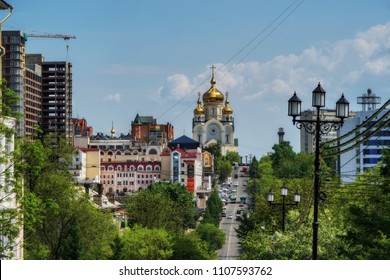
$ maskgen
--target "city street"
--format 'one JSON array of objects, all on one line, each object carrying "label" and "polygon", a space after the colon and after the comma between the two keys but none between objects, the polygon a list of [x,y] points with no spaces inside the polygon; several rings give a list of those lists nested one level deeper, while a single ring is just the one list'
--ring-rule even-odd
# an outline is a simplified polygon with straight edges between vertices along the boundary
[{"label": "city street", "polygon": [[[244,186],[244,182],[249,178],[245,177],[241,177],[240,167],[238,167],[237,170],[234,170],[232,176],[232,184],[238,181],[238,187],[233,186],[228,189],[236,189],[236,193],[232,193],[237,197],[236,203],[227,203],[225,212],[227,217],[222,217],[220,225],[220,229],[224,231],[226,235],[226,240],[225,244],[222,249],[218,250],[218,259],[223,260],[234,260],[239,258],[240,251],[241,247],[239,243],[235,229],[239,227],[239,223],[236,219],[239,214],[237,214],[237,210],[241,207],[238,206],[241,205],[240,196],[247,196],[246,190],[246,186]],[[237,175],[237,178],[234,176]]]}]

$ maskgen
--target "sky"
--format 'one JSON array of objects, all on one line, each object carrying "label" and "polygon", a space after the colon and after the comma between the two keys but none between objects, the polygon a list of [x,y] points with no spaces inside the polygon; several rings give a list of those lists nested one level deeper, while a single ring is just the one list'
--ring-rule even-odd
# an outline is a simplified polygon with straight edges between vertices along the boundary
[{"label": "sky", "polygon": [[95,133],[101,132],[109,134],[113,123],[117,134],[128,133],[136,114],[155,117],[158,123],[172,123],[175,129],[175,138],[185,135],[192,137],[192,125],[193,111],[196,106],[198,92],[204,93],[210,86],[211,66],[215,65],[216,86],[222,93],[229,92],[230,104],[234,111],[235,125],[235,138],[239,138],[239,155],[260,157],[272,151],[272,146],[278,142],[278,128],[284,128],[285,140],[290,142],[296,152],[300,151],[299,132],[287,114],[287,102],[295,90],[302,101],[302,109],[311,109],[311,93],[320,81],[326,92],[326,107],[332,109],[343,92],[353,111],[362,110],[356,99],[369,89],[385,102],[390,96],[390,0],[260,0],[148,0],[117,0],[113,1],[91,0],[70,0],[64,1],[42,0],[26,1],[6,0],[14,7],[13,14],[3,23],[2,30],[20,30],[27,33],[43,33],[73,35],[77,38],[69,40],[41,38],[29,38],[26,44],[26,53],[42,53],[48,61],[70,61],[73,66],[73,117],[85,118]]}]

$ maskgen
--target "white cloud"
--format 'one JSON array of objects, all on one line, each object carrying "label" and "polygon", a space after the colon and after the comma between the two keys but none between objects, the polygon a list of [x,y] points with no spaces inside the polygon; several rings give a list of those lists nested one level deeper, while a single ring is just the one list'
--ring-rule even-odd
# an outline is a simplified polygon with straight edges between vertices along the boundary
[{"label": "white cloud", "polygon": [[[279,55],[264,62],[254,61],[225,66],[221,64],[216,64],[215,76],[217,81],[216,87],[224,93],[228,91],[231,100],[235,98],[247,104],[257,99],[264,106],[276,112],[276,108],[281,99],[286,100],[296,91],[302,97],[309,97],[312,91],[320,81],[327,92],[338,93],[350,89],[355,85],[365,83],[369,87],[371,82],[378,78],[387,79],[390,73],[390,23],[375,26],[363,32],[357,33],[355,37],[334,42],[310,46],[296,54]],[[192,78],[182,74],[176,74],[168,77],[164,86],[159,89],[160,97],[167,97],[178,101],[192,93],[194,102],[197,91],[204,92],[210,87],[210,70],[208,65],[205,70]]]},{"label": "white cloud", "polygon": [[104,97],[104,100],[111,101],[119,103],[121,102],[121,94],[119,93],[115,93],[113,94],[109,94]]},{"label": "white cloud", "polygon": [[164,86],[160,87],[158,90],[158,95],[163,98],[173,99],[176,100],[184,98],[189,95],[189,94],[193,88],[193,86],[190,82],[188,77],[183,74],[175,74],[173,75],[168,77],[166,81]]}]

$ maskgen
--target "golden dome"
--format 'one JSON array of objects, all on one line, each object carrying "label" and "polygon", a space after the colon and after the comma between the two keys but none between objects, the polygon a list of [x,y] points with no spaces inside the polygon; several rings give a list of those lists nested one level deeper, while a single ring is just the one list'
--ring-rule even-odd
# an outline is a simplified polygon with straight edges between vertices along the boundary
[{"label": "golden dome", "polygon": [[114,124],[112,120],[112,124],[111,135],[114,135],[115,133]]},{"label": "golden dome", "polygon": [[198,104],[196,108],[194,110],[194,114],[197,115],[203,115],[205,112],[204,108],[201,106],[200,93],[198,93],[198,99],[197,104]]},{"label": "golden dome", "polygon": [[233,112],[233,110],[229,105],[228,93],[226,93],[226,97],[225,106],[222,111],[222,113],[226,115],[227,114],[232,114]]},{"label": "golden dome", "polygon": [[216,81],[214,77],[214,66],[212,66],[212,76],[210,82],[211,86],[209,90],[203,94],[203,102],[207,103],[214,102],[223,102],[224,98],[224,95],[215,87]]}]

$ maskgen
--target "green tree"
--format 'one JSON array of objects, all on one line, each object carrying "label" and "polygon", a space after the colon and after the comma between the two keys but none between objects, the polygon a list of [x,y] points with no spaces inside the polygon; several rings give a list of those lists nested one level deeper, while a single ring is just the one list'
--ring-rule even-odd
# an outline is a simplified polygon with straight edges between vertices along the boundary
[{"label": "green tree", "polygon": [[219,172],[219,180],[222,182],[226,180],[231,174],[233,170],[233,168],[230,162],[230,161],[224,159],[220,159],[217,164],[217,168]]},{"label": "green tree", "polygon": [[166,260],[171,258],[173,254],[173,248],[174,244],[173,237],[169,232],[164,229],[160,228],[149,229],[138,226],[134,226],[133,228],[128,228],[124,231],[122,239],[123,247],[121,251],[121,259],[126,260]]},{"label": "green tree", "polygon": [[207,149],[213,156],[214,154],[214,159],[221,158],[222,156],[222,144],[219,140],[216,144],[210,145]]},{"label": "green tree", "polygon": [[183,234],[185,230],[194,226],[195,219],[194,221],[195,214],[192,194],[183,186],[179,184],[165,183],[154,183],[147,189],[134,196],[127,206],[128,213],[130,213],[130,218],[134,224],[138,224],[143,227],[150,229],[155,228],[163,228],[179,234]]},{"label": "green tree", "polygon": [[223,209],[223,203],[219,197],[218,192],[214,189],[207,201],[206,204],[206,208],[203,222],[213,224],[218,227],[221,220],[221,216]]},{"label": "green tree", "polygon": [[215,259],[215,252],[210,252],[208,247],[208,243],[207,243],[201,239],[196,231],[193,231],[183,236],[177,236],[175,239],[173,249],[173,254],[171,258],[173,260],[208,260]]},{"label": "green tree", "polygon": [[232,166],[235,163],[240,163],[241,159],[240,155],[236,152],[227,151],[226,156],[225,154],[225,159],[229,161],[231,164]]},{"label": "green tree", "polygon": [[260,174],[259,176],[258,167],[258,159],[257,161],[256,156],[252,156],[254,157],[251,160],[251,162],[249,168],[249,177],[252,178],[259,178]]},{"label": "green tree", "polygon": [[99,209],[93,206],[91,202],[84,192],[84,188],[76,187],[71,181],[71,175],[68,169],[73,152],[72,148],[67,140],[62,140],[54,135],[47,135],[43,140],[27,141],[21,141],[18,157],[20,162],[18,169],[25,179],[25,194],[23,200],[25,255],[26,259],[109,259],[113,253],[111,247],[117,230],[113,223],[111,215],[104,213]]},{"label": "green tree", "polygon": [[[345,186],[345,191],[339,193],[334,199],[339,199],[339,203],[337,203],[337,208],[344,210],[345,232],[342,237],[348,245],[341,251],[351,259],[390,259],[390,195],[388,182],[388,178],[381,176],[382,167],[378,166],[368,170],[358,177],[355,183]],[[348,193],[348,200],[344,197]]]},{"label": "green tree", "polygon": [[11,106],[20,101],[19,98],[13,91],[8,88],[5,80],[1,80],[1,84],[2,100],[0,116],[0,135],[5,144],[0,146],[0,177],[2,178],[0,186],[0,234],[2,238],[0,238],[0,253],[9,258],[13,258],[13,248],[17,245],[21,245],[16,243],[21,232],[22,222],[22,216],[19,208],[20,198],[22,194],[21,182],[21,178],[15,165],[15,158],[18,153],[9,148],[14,146],[16,134],[15,124],[17,124],[19,116],[17,112],[11,110]]},{"label": "green tree", "polygon": [[217,250],[222,248],[226,240],[226,236],[225,233],[216,226],[214,224],[204,223],[203,223],[198,225],[196,231],[200,237],[203,241],[207,242],[209,250],[213,252]]}]

